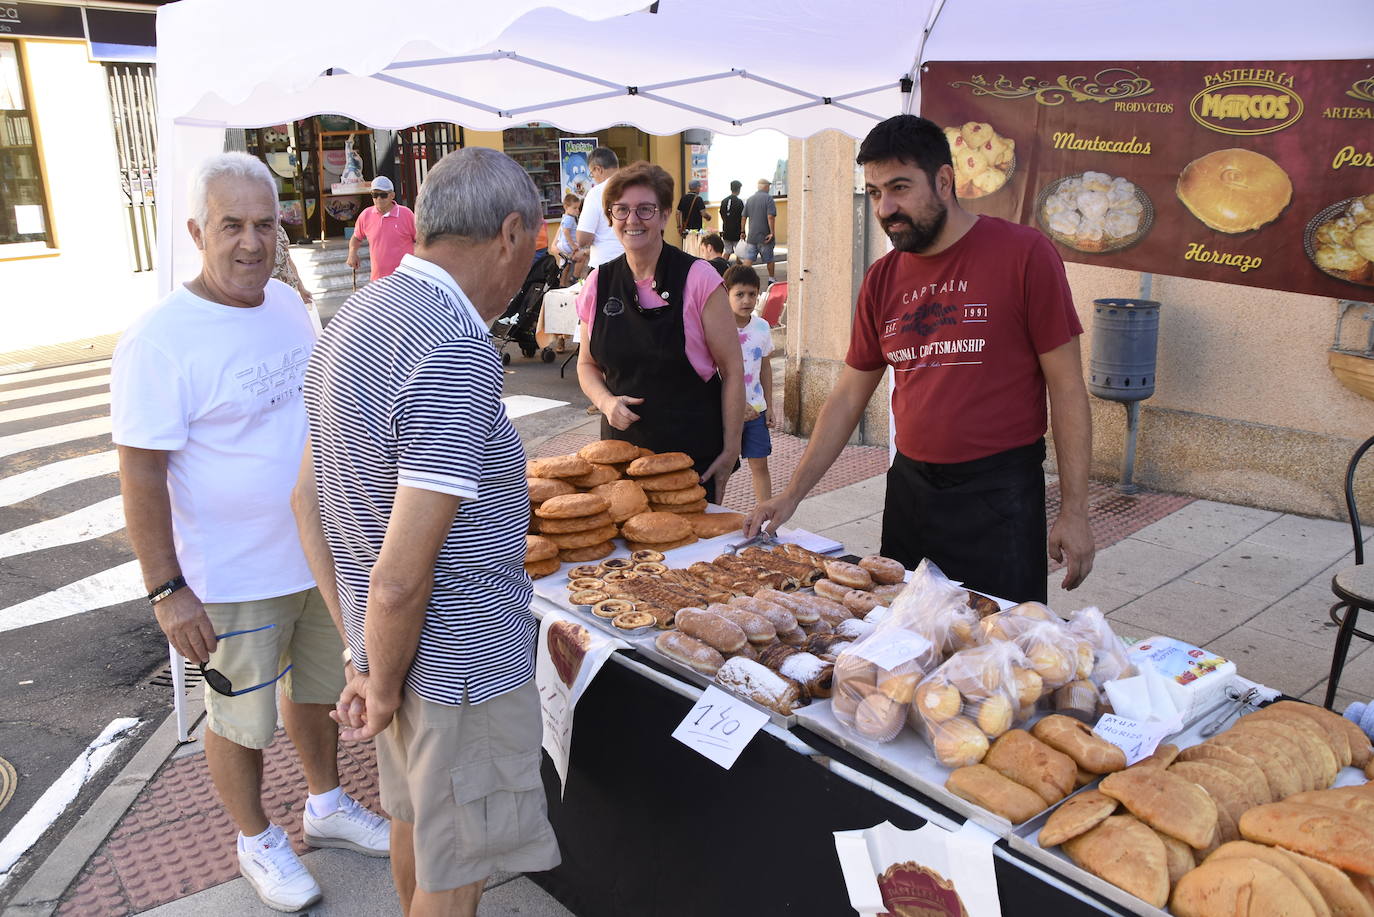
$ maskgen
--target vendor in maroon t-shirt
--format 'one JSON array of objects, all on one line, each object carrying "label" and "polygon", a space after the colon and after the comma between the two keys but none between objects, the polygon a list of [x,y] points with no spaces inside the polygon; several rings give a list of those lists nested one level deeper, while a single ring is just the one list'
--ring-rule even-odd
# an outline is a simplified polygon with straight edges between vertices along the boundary
[{"label": "vendor in maroon t-shirt", "polygon": [[1065,590],[1077,587],[1091,570],[1095,547],[1087,516],[1088,467],[1091,453],[1091,420],[1077,337],[1082,333],[1062,262],[1049,240],[1035,229],[965,211],[956,199],[950,150],[940,127],[925,119],[903,114],[877,125],[863,141],[856,161],[864,168],[866,190],[895,250],[873,264],[862,281],[845,368],[822,410],[803,458],[786,491],[755,509],[745,525],[747,535],[783,523],[839,455],[889,365],[896,372],[893,399],[897,455],[888,475],[881,550],[910,568],[928,556],[948,576],[976,590],[1016,601],[1047,599],[1047,559],[1044,463],[1049,395],[1063,506],[1048,536],[1048,554],[1066,562]]}]

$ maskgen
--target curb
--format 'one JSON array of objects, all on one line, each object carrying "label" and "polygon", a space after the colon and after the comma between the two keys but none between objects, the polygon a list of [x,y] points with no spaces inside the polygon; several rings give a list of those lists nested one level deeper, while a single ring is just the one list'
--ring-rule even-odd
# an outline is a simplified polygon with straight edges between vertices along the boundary
[{"label": "curb", "polygon": [[[49,917],[58,907],[64,894],[142,791],[178,748],[176,716],[170,710],[161,724],[106,788],[78,819],[70,831],[14,896],[4,911],[5,917]],[[198,692],[191,692],[186,699],[189,721],[193,728],[203,715],[203,700]]]}]

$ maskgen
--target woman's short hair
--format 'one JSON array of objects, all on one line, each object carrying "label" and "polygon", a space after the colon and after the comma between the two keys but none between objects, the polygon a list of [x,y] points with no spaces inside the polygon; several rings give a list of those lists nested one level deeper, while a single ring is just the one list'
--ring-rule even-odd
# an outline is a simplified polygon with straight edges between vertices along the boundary
[{"label": "woman's short hair", "polygon": [[502,224],[510,213],[519,214],[526,229],[533,231],[542,220],[543,208],[539,192],[526,171],[506,154],[491,149],[474,147],[461,149],[444,156],[426,176],[416,200],[415,215],[417,240],[425,246],[447,235],[481,243],[493,239],[500,233]]},{"label": "woman's short hair", "polygon": [[270,194],[276,208],[278,193],[276,181],[266,165],[255,157],[243,152],[225,152],[210,157],[203,161],[195,174],[191,190],[190,209],[192,218],[200,228],[205,229],[209,218],[209,185],[220,178],[237,179],[260,183]]},{"label": "woman's short hair", "polygon": [[655,164],[645,161],[638,161],[616,172],[606,183],[603,199],[604,210],[609,218],[611,206],[620,200],[628,188],[638,186],[649,188],[657,197],[660,208],[665,212],[672,210],[674,191],[674,181],[667,171]]}]

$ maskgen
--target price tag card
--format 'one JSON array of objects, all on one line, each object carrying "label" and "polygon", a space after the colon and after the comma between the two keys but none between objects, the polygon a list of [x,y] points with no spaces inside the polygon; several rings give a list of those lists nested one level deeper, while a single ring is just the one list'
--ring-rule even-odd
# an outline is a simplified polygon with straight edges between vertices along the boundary
[{"label": "price tag card", "polygon": [[1094,733],[1125,751],[1127,767],[1132,765],[1154,753],[1163,738],[1173,731],[1174,723],[1153,721],[1142,722],[1110,714],[1104,714],[1093,729]]},{"label": "price tag card", "polygon": [[713,686],[708,686],[693,708],[674,731],[672,737],[682,742],[727,770],[731,768],[745,747],[756,733],[768,720],[767,714]]},{"label": "price tag card", "polygon": [[864,658],[878,666],[890,671],[905,663],[923,656],[933,648],[930,640],[916,633],[899,629],[885,633],[877,638],[869,638],[856,645],[852,645],[848,651]]}]

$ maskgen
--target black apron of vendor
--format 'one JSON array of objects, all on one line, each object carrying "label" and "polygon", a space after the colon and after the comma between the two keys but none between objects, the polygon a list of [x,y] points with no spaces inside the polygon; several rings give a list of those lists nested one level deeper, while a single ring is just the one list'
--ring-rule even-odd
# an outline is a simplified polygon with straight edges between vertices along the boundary
[{"label": "black apron of vendor", "polygon": [[970,589],[1013,601],[1046,601],[1048,572],[1044,473],[1045,441],[1041,437],[1037,442],[968,462],[947,464],[920,462],[898,453],[888,473],[881,543],[882,554],[902,562],[909,570],[928,556],[948,578],[964,583]]},{"label": "black apron of vendor", "polygon": [[[591,355],[602,371],[610,393],[644,399],[642,403],[629,408],[641,417],[626,430],[616,430],[602,416],[601,438],[627,441],[656,452],[684,452],[693,458],[695,470],[702,475],[724,449],[720,375],[703,381],[687,357],[683,318],[686,278],[693,262],[699,260],[665,243],[655,270],[655,292],[668,294],[662,308],[640,309],[632,271],[623,255],[598,267],[596,314],[590,340]],[[719,503],[713,482],[706,484],[708,500]]]}]

